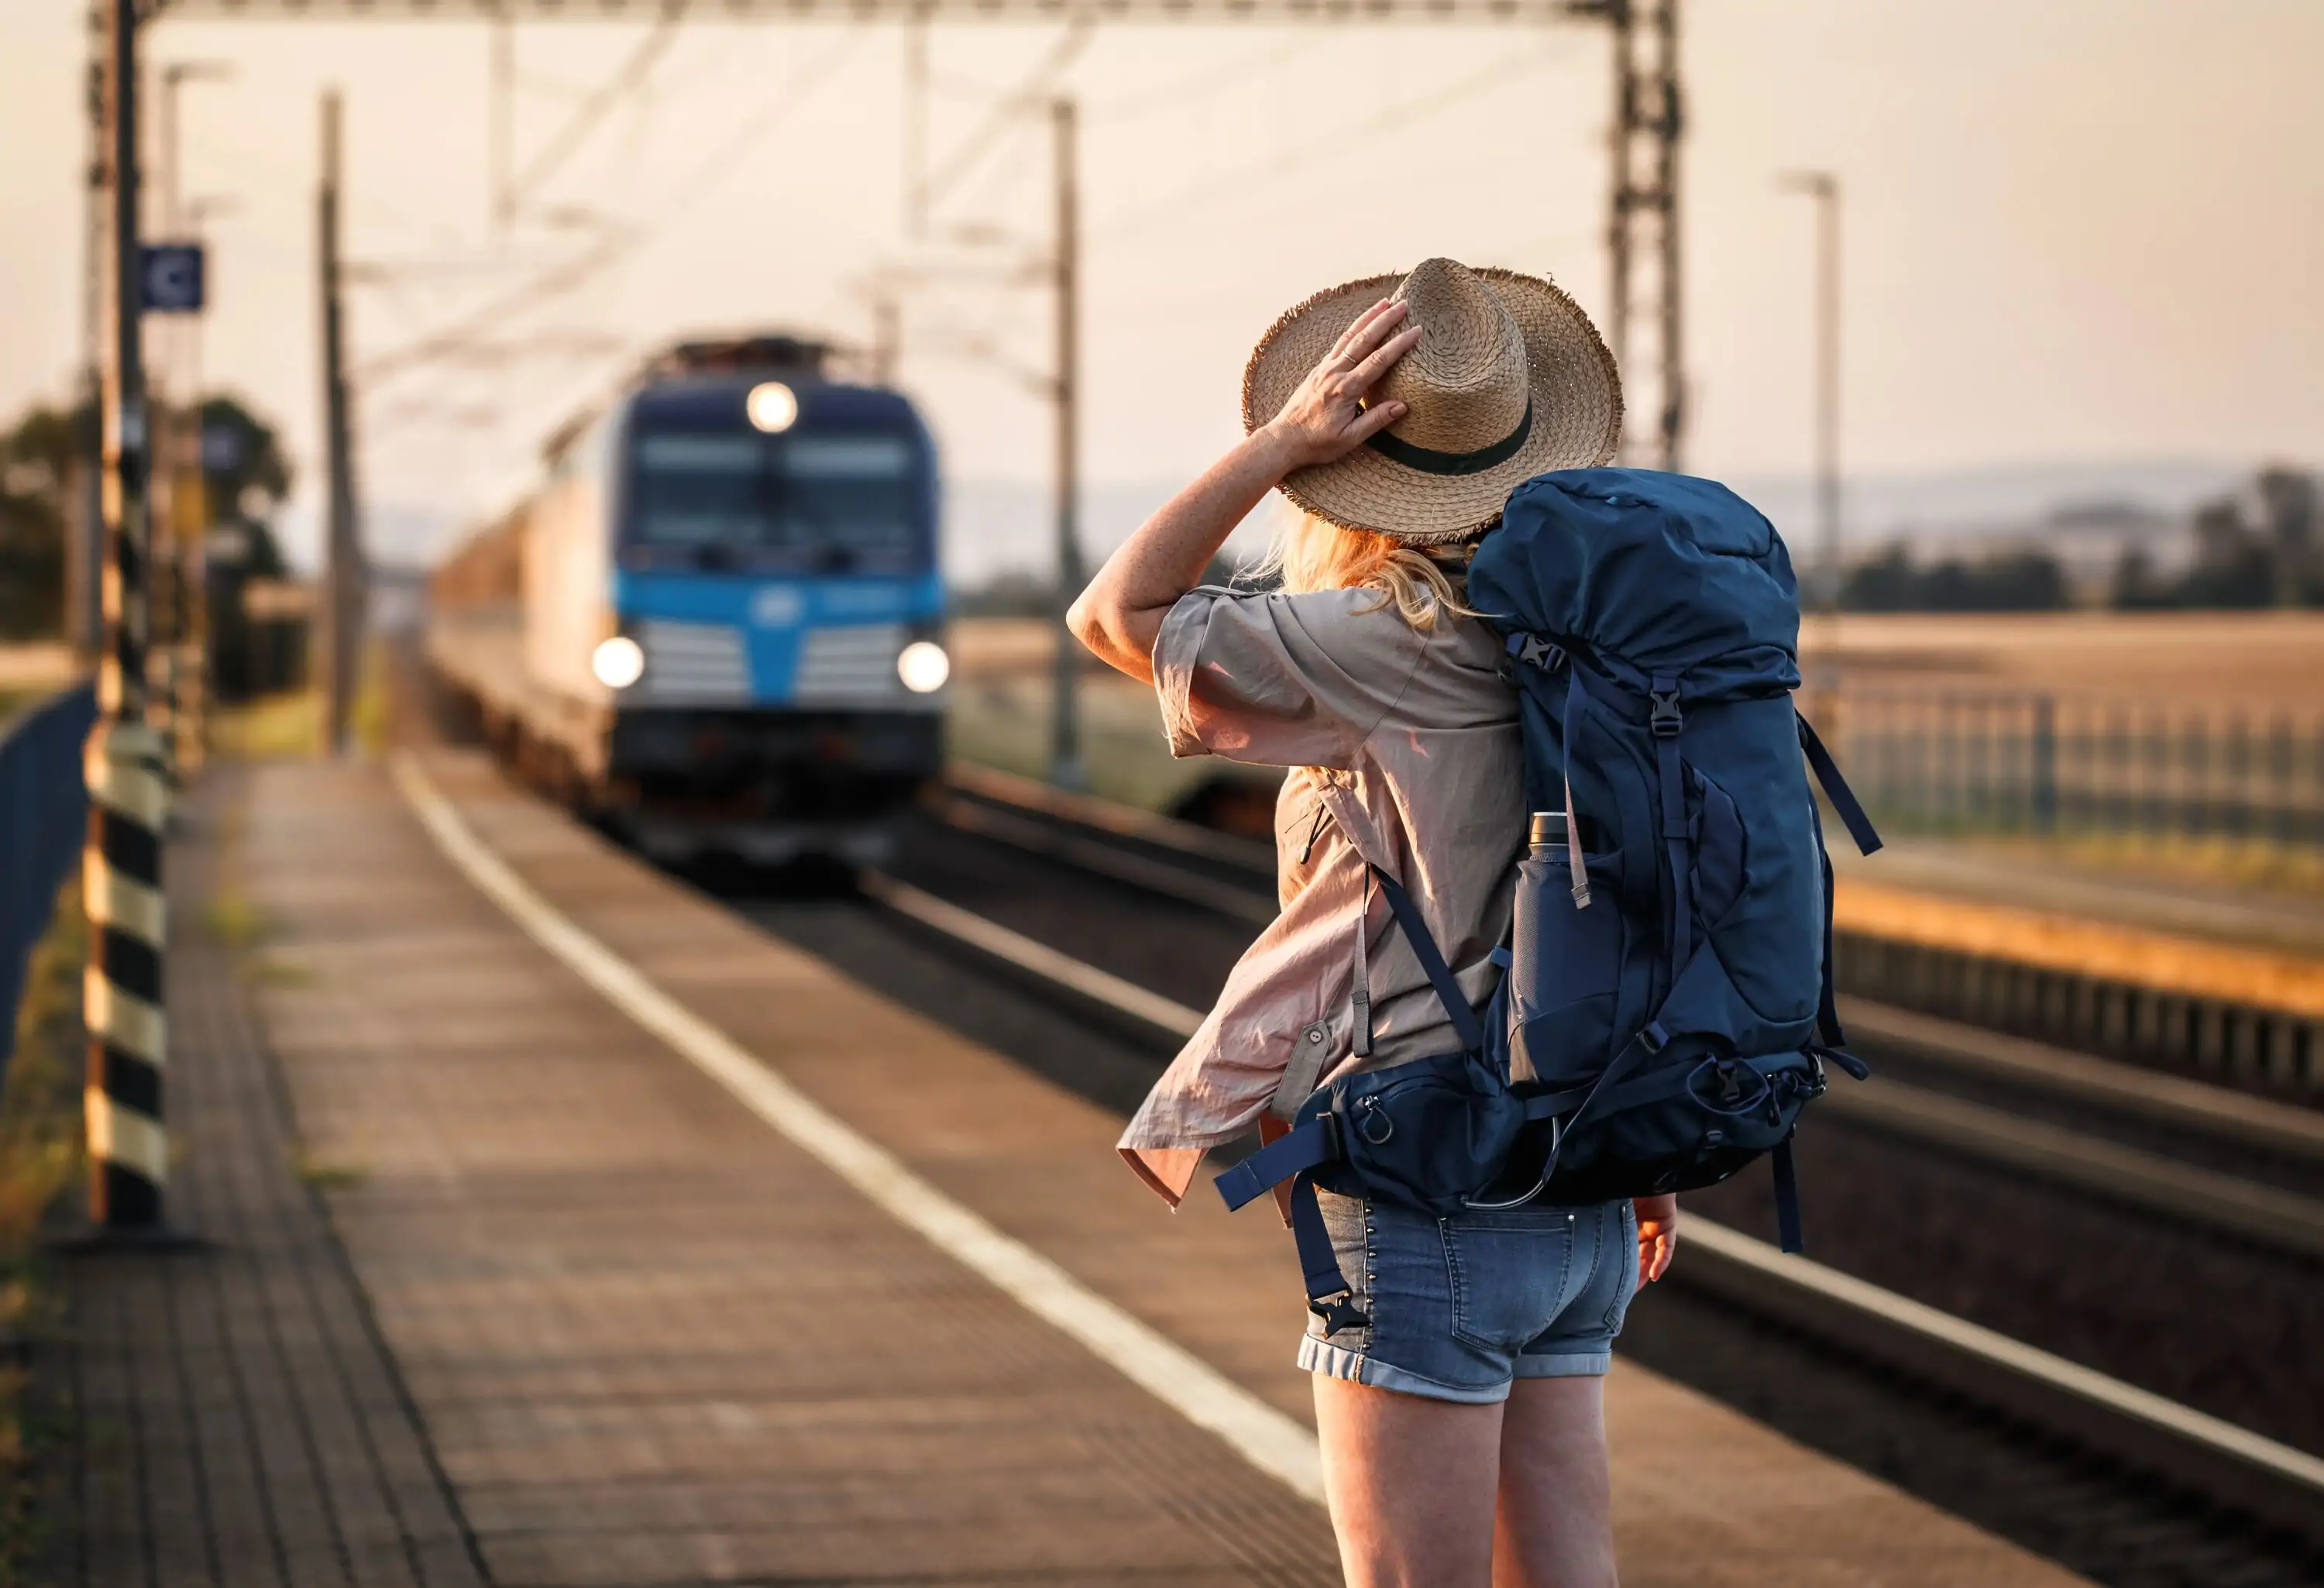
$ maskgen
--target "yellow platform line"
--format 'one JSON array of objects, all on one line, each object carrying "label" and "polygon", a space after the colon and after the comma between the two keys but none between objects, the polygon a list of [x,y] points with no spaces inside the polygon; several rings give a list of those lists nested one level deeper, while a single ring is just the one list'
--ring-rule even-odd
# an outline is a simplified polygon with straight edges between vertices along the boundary
[{"label": "yellow platform line", "polygon": [[2143,928],[2005,905],[1965,900],[1844,879],[1837,884],[1833,925],[1840,932],[1993,959],[2194,999],[2252,1006],[2309,1020],[2324,1019],[2324,960],[2222,944]]}]

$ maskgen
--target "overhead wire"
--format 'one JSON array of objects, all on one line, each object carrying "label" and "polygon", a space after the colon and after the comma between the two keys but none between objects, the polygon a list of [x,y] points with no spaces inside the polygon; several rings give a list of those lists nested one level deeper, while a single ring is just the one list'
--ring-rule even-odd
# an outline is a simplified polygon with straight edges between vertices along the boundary
[{"label": "overhead wire", "polygon": [[521,208],[530,193],[547,182],[582,145],[616,104],[641,88],[676,40],[687,8],[685,0],[667,0],[651,31],[622,66],[593,91],[511,184],[508,201],[512,209]]},{"label": "overhead wire", "polygon": [[[189,169],[209,167],[245,179],[254,171],[270,179],[266,186],[281,192],[311,191],[317,179],[314,167],[283,158],[280,141],[247,143],[239,135],[244,129],[242,124],[219,125],[215,118],[207,125],[198,120],[184,132],[184,160]],[[375,194],[365,193],[364,206],[367,226],[384,224],[389,228],[418,237],[434,237],[440,229],[438,224],[396,208],[393,203]]]},{"label": "overhead wire", "polygon": [[[576,290],[624,252],[652,240],[657,232],[713,190],[752,145],[803,104],[853,50],[855,39],[852,32],[829,51],[796,73],[769,109],[742,125],[696,169],[669,202],[646,223],[629,229],[599,248],[542,278],[555,278],[545,290],[559,297]],[[443,418],[447,411],[441,403],[424,401],[474,378],[474,368],[455,365],[382,412],[378,429],[392,432],[410,422]],[[543,330],[518,350],[547,355],[557,362],[588,367],[635,359],[637,349],[634,341],[583,347],[577,338],[558,346],[556,332]],[[474,345],[441,331],[429,340],[431,361],[440,365]],[[472,334],[475,321],[486,319],[494,305],[466,318]],[[614,356],[601,358],[596,354],[603,346],[614,346]],[[503,419],[509,407],[528,405],[510,400],[501,404]],[[540,357],[519,360],[538,367]],[[561,382],[560,392],[575,383]],[[383,377],[372,377],[374,389]],[[392,375],[409,365],[391,368]]]},{"label": "overhead wire", "polygon": [[1085,110],[1083,119],[1085,125],[1111,127],[1135,122],[1166,112],[1186,112],[1318,47],[1324,40],[1324,33],[1307,28],[1272,49],[1250,57],[1230,69],[1193,74],[1157,88]]},{"label": "overhead wire", "polygon": [[860,43],[862,32],[851,29],[825,53],[796,74],[767,106],[739,127],[676,189],[669,201],[645,221],[622,228],[595,246],[500,294],[431,334],[368,361],[355,372],[359,383],[374,384],[461,346],[484,328],[500,325],[513,315],[529,313],[574,291],[604,269],[638,248],[714,189],[760,140],[796,111]]},{"label": "overhead wire", "polygon": [[[703,162],[656,213],[415,342],[365,365],[357,378],[374,384],[418,365],[457,351],[478,329],[568,295],[648,242],[716,186],[760,139],[798,109],[853,51],[861,31],[852,29],[832,49],[798,72],[763,112],[744,123]],[[1093,231],[1090,243],[1115,244],[1220,198],[1248,198],[1250,181],[1271,183],[1361,141],[1428,120],[1460,105],[1480,88],[1523,75],[1553,57],[1546,50],[1504,57],[1426,93],[1382,108],[1357,125],[1186,185],[1126,218]],[[1053,45],[1049,53],[959,147],[929,188],[930,203],[986,158],[1018,118],[1067,69],[1089,40],[1087,23],[1076,23]],[[1102,125],[1133,123],[1168,107],[1185,108],[1190,90],[1208,99],[1314,46],[1314,36],[1304,34],[1247,62],[1226,78],[1210,75],[1158,88],[1096,118]],[[555,143],[579,147],[592,122],[647,78],[669,42],[684,0],[676,0],[655,32],[576,116]],[[432,382],[396,405],[403,412],[381,415],[392,430],[442,410],[426,400],[438,387]],[[987,344],[1018,317],[1004,310],[1000,321],[963,341]],[[520,181],[546,180],[543,155]],[[578,348],[565,348],[561,361],[585,356]],[[978,355],[964,346],[929,351]]]},{"label": "overhead wire", "polygon": [[1330,134],[1281,150],[1265,159],[1207,174],[1146,206],[1130,217],[1090,230],[1084,245],[1113,244],[1184,217],[1187,210],[1225,198],[1250,198],[1251,180],[1273,181],[1346,150],[1353,143],[1413,126],[1461,106],[1480,88],[1520,77],[1556,57],[1555,47],[1498,58],[1481,69],[1455,78],[1425,94],[1394,104],[1353,125],[1336,127]]},{"label": "overhead wire", "polygon": [[950,161],[927,180],[920,203],[931,210],[948,189],[973,169],[1009,130],[1018,115],[1038,101],[1086,45],[1094,27],[1090,14],[1077,14],[1047,55],[1012,92],[994,104],[984,120],[956,147]]}]

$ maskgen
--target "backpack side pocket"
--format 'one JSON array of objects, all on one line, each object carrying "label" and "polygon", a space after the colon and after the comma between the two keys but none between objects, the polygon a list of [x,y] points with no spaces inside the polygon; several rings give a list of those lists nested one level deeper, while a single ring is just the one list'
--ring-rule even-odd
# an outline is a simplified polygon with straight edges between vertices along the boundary
[{"label": "backpack side pocket", "polygon": [[1604,1066],[1610,1051],[1623,946],[1620,854],[1589,855],[1584,862],[1596,897],[1587,909],[1575,907],[1573,880],[1566,850],[1544,847],[1521,861],[1516,896],[1509,989],[1514,1044],[1526,1057],[1535,1078],[1547,1084],[1593,1074]]}]

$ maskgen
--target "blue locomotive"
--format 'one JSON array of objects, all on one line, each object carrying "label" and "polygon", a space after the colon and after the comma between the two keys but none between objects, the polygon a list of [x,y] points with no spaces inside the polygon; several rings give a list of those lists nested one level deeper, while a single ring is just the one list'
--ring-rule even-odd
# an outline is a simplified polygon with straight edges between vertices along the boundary
[{"label": "blue locomotive", "polygon": [[433,679],[518,772],[665,862],[723,853],[769,864],[808,854],[876,864],[891,845],[896,815],[941,773],[945,679],[936,457],[926,424],[900,392],[830,378],[826,347],[787,337],[681,345],[650,363],[609,405],[564,428],[548,444],[548,479],[509,512],[467,539],[431,577],[427,651]]}]

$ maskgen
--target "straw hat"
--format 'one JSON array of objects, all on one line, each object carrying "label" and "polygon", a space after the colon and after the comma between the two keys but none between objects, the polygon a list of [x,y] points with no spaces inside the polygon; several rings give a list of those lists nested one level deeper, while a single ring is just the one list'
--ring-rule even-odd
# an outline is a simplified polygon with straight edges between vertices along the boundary
[{"label": "straw hat", "polygon": [[1403,275],[1372,276],[1323,291],[1288,310],[1260,339],[1244,373],[1243,408],[1247,431],[1268,422],[1347,328],[1384,293],[1408,305],[1409,323],[1423,327],[1424,337],[1379,383],[1372,396],[1407,403],[1405,418],[1338,460],[1294,471],[1280,488],[1299,507],[1345,528],[1379,532],[1414,546],[1463,540],[1495,523],[1513,487],[1541,472],[1607,464],[1615,453],[1623,418],[1618,377],[1607,346],[1577,304],[1546,279],[1433,258]]}]

